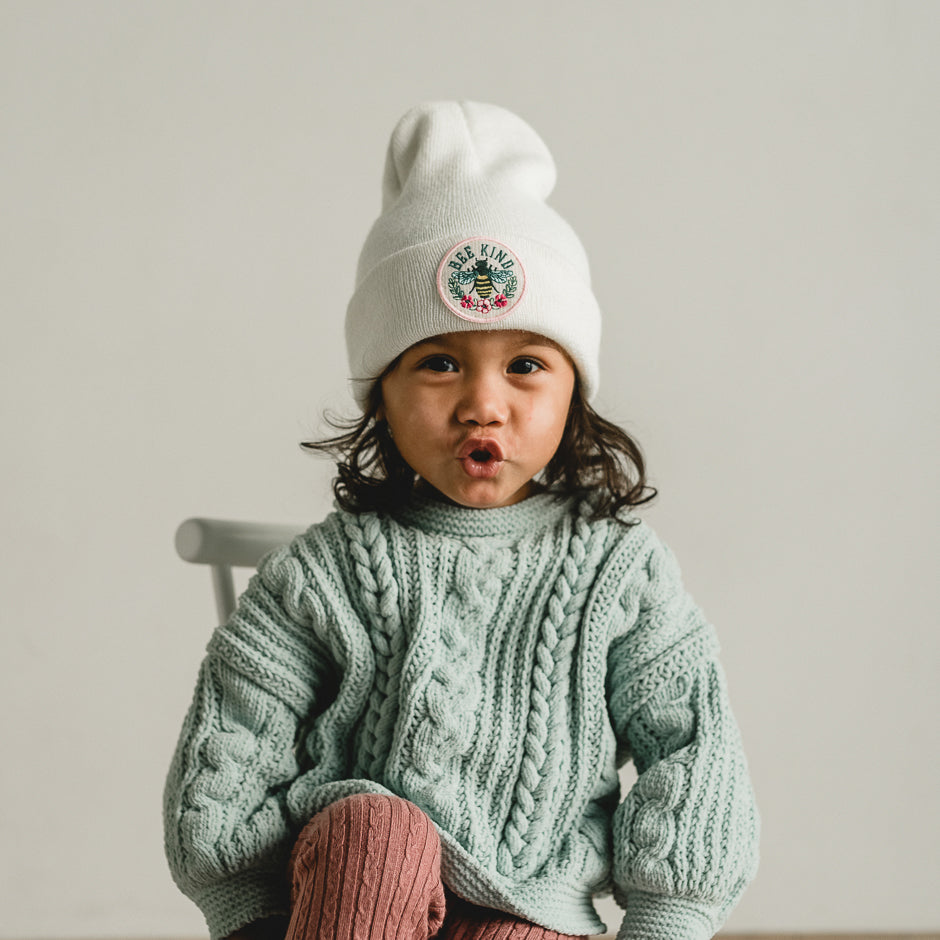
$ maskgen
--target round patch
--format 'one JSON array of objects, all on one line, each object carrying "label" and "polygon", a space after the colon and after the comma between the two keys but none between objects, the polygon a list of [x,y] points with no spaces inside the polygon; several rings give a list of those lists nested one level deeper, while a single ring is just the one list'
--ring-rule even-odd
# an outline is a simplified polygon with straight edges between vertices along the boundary
[{"label": "round patch", "polygon": [[440,296],[449,309],[463,319],[475,322],[494,322],[506,317],[520,300],[525,290],[525,274],[518,256],[503,243],[479,237],[474,237],[459,242],[445,254],[437,272],[437,285]]}]

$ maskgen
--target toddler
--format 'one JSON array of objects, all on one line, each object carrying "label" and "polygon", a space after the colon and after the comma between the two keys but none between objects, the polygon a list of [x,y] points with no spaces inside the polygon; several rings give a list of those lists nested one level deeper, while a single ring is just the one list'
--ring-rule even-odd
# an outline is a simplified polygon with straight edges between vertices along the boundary
[{"label": "toddler", "polygon": [[[738,731],[729,708],[714,631],[683,588],[675,558],[635,511],[652,496],[640,451],[628,434],[593,411],[601,321],[581,243],[546,202],[556,173],[549,151],[529,126],[504,109],[474,103],[435,103],[410,110],[393,131],[384,173],[383,208],[363,248],[345,327],[350,370],[362,416],[334,438],[308,445],[337,455],[336,512],[263,560],[230,621],[215,630],[164,789],[166,848],[175,882],[201,908],[214,938],[552,940],[604,932],[591,898],[611,892],[625,911],[619,939],[703,940],[715,934],[757,869],[758,819]],[[632,758],[639,779],[621,801],[617,768]]]}]

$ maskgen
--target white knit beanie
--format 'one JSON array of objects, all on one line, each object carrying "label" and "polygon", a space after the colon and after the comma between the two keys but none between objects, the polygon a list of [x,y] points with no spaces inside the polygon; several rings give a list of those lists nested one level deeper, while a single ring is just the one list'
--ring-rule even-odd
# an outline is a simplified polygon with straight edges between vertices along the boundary
[{"label": "white knit beanie", "polygon": [[346,341],[354,395],[362,406],[374,381],[397,356],[420,340],[450,332],[508,329],[540,333],[562,346],[575,363],[586,400],[597,391],[600,313],[591,289],[587,255],[571,227],[545,202],[555,184],[555,162],[541,138],[519,117],[500,107],[470,102],[439,102],[416,106],[400,120],[391,136],[384,171],[382,212],[368,235],[359,260],[355,291],[346,310]]}]

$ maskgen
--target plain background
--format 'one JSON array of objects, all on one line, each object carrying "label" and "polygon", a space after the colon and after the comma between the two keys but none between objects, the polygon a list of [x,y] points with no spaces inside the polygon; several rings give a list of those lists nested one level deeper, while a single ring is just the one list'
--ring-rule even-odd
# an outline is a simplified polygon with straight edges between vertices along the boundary
[{"label": "plain background", "polygon": [[544,136],[560,168],[553,204],[574,224],[589,252],[605,323],[600,410],[639,437],[661,496],[645,515],[677,552],[690,591],[716,624],[764,820],[762,871],[728,925],[733,930],[922,930],[940,927],[936,663],[938,659],[938,260],[940,256],[940,4],[932,2],[498,2],[494,3],[100,2],[0,3],[0,266],[2,407],[0,637],[0,937],[200,936],[201,916],[172,886],[163,858],[160,801],[165,773],[214,617],[207,573],[176,559],[174,528],[190,514],[309,524],[330,509],[328,466],[300,452],[298,442],[320,432],[323,407],[349,412],[341,324],[360,244],[377,211],[386,140],[399,115],[420,100],[467,97],[513,108]]}]

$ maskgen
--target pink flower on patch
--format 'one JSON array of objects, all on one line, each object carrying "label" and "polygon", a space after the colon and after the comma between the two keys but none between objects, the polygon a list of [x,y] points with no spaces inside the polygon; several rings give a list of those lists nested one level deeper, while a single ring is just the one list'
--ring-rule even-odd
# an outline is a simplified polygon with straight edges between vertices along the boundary
[{"label": "pink flower on patch", "polygon": [[508,302],[507,298],[502,294],[498,294],[494,297],[493,302],[496,307],[501,308],[507,306]]},{"label": "pink flower on patch", "polygon": [[467,294],[462,296],[461,301],[461,306],[465,308],[472,308],[476,305],[471,295]]},{"label": "pink flower on patch", "polygon": [[492,311],[492,304],[487,300],[479,300],[476,304],[476,309],[477,313],[486,314]]}]

